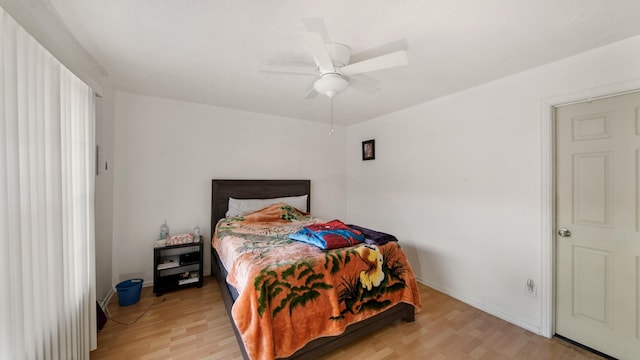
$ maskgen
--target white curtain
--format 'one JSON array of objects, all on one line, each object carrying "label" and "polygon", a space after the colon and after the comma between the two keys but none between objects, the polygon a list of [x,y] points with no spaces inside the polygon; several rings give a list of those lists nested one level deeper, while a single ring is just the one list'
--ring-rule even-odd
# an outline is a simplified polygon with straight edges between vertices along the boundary
[{"label": "white curtain", "polygon": [[96,346],[94,239],[95,107],[93,91],[63,66],[5,12],[0,9],[0,277],[0,359],[88,359],[90,350]]}]

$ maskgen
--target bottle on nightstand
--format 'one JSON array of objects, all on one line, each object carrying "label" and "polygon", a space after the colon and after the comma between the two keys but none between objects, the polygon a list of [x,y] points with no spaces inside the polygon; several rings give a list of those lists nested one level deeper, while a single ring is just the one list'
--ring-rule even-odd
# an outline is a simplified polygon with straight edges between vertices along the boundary
[{"label": "bottle on nightstand", "polygon": [[200,241],[200,229],[198,225],[197,224],[193,231],[194,238],[194,242],[196,242]]},{"label": "bottle on nightstand", "polygon": [[160,238],[158,239],[167,239],[169,233],[169,229],[166,223],[166,220],[164,220],[164,221],[160,228]]}]

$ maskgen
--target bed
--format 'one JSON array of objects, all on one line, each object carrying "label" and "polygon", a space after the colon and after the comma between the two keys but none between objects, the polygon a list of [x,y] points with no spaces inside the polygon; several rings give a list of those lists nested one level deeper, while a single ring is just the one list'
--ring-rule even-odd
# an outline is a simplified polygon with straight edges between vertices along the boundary
[{"label": "bed", "polygon": [[[211,225],[212,233],[220,219],[225,218],[230,198],[241,199],[265,199],[308,195],[306,199],[306,208],[300,210],[310,212],[310,180],[223,180],[213,179],[212,184],[212,198]],[[297,347],[294,353],[276,358],[293,359],[313,359],[332,351],[360,337],[364,336],[400,319],[409,322],[414,321],[416,308],[420,306],[416,287],[411,301],[399,302],[391,306],[386,306],[383,310],[363,319],[359,319],[345,328],[339,335],[330,336],[324,335],[309,341],[302,347]],[[215,235],[211,242],[211,272],[219,285],[228,315],[244,359],[261,358],[273,358],[273,354],[256,356],[254,346],[247,347],[244,341],[233,314],[234,303],[240,298],[238,306],[248,295],[241,298],[236,288],[227,282],[229,264],[225,266],[214,246],[216,240]],[[290,336],[278,333],[271,328],[273,338],[278,339]],[[307,301],[314,304],[314,308],[320,308],[317,301],[325,301],[320,298]],[[250,285],[244,288],[252,288]],[[328,315],[321,318],[329,318]]]}]

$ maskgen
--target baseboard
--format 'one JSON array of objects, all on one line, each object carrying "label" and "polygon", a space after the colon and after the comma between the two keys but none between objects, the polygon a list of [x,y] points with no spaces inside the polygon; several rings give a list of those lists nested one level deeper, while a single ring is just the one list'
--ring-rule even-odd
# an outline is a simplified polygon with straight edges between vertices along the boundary
[{"label": "baseboard", "polygon": [[105,297],[101,302],[99,301],[98,300],[99,306],[102,308],[103,312],[109,303],[115,292],[113,288],[111,288]]},{"label": "baseboard", "polygon": [[515,325],[538,335],[543,336],[541,327],[513,317],[487,305],[470,298],[461,295],[453,291],[448,290],[435,284],[425,281],[421,279],[417,279],[417,281],[425,285],[445,294],[477,309]]}]

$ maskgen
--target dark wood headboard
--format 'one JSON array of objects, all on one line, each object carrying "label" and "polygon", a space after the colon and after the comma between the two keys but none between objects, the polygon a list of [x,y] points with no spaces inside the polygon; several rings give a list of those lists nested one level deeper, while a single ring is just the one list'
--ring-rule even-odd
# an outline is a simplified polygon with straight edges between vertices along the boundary
[{"label": "dark wood headboard", "polygon": [[310,180],[226,180],[212,179],[212,186],[211,233],[214,234],[215,226],[220,219],[224,218],[228,208],[228,201],[230,197],[238,199],[265,199],[281,197],[309,195],[307,199],[307,207],[306,211],[310,212]]}]

